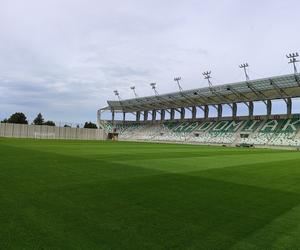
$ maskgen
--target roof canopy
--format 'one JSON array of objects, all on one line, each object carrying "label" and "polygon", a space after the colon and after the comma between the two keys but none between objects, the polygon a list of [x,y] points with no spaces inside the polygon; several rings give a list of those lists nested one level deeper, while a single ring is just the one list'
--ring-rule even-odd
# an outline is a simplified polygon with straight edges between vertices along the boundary
[{"label": "roof canopy", "polygon": [[300,74],[292,74],[290,75],[286,75],[241,82],[218,85],[211,88],[208,87],[182,91],[154,96],[143,97],[118,101],[107,101],[108,107],[104,108],[104,109],[122,112],[130,112],[176,108],[198,106],[236,103],[240,103],[252,101],[259,101],[280,99],[300,97]]}]

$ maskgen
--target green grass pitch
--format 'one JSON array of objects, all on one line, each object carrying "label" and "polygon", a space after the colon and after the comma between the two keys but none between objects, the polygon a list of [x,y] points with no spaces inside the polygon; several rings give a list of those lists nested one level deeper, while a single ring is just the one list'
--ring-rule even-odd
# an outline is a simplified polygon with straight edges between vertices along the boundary
[{"label": "green grass pitch", "polygon": [[113,142],[5,139],[1,138],[0,146],[0,249],[189,249],[300,249],[300,152],[277,150],[228,148],[185,145],[124,142]]}]

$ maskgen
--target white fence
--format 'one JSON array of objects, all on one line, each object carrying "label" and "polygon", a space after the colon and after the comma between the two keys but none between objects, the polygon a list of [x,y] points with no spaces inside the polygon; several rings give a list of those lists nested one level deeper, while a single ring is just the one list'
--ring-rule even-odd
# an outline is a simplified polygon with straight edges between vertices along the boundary
[{"label": "white fence", "polygon": [[28,138],[45,139],[63,139],[86,140],[103,140],[105,137],[104,133],[102,129],[94,129],[78,128],[62,127],[58,127],[42,125],[32,125],[18,124],[0,123],[0,137]]}]

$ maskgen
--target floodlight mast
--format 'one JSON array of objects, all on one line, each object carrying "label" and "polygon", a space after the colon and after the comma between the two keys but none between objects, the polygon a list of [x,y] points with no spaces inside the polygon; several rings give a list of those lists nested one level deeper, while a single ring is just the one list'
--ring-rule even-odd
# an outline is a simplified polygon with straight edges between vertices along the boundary
[{"label": "floodlight mast", "polygon": [[130,89],[133,91],[135,98],[138,98],[138,96],[135,90],[135,86],[131,86]]},{"label": "floodlight mast", "polygon": [[114,93],[117,97],[120,102],[121,100],[118,90],[115,90],[113,91]]},{"label": "floodlight mast", "polygon": [[181,77],[175,77],[174,80],[177,84],[180,92],[184,91],[183,90],[180,83]]},{"label": "floodlight mast", "polygon": [[156,83],[150,83],[150,85],[152,88],[156,96],[160,95],[159,94],[156,89]]},{"label": "floodlight mast", "polygon": [[210,80],[212,78],[211,75],[211,71],[207,71],[202,73],[204,77],[204,79],[208,80],[209,87],[212,88],[213,86]]},{"label": "floodlight mast", "polygon": [[289,63],[288,61],[289,65],[291,62],[293,65],[294,70],[294,74],[295,74],[299,73],[297,71],[296,63],[300,61],[295,58],[300,56],[299,55],[297,51],[296,53],[290,53],[287,55],[285,56],[289,59]]},{"label": "floodlight mast", "polygon": [[250,80],[250,78],[247,72],[247,68],[249,67],[248,63],[244,63],[240,65],[239,64],[239,68],[242,68],[244,71],[245,77],[247,82],[248,81]]}]

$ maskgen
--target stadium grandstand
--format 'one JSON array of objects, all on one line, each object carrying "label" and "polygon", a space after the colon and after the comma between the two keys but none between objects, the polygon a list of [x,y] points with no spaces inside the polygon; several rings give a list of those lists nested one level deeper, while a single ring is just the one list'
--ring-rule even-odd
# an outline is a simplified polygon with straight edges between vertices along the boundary
[{"label": "stadium grandstand", "polygon": [[[97,112],[99,126],[104,129],[109,139],[153,141],[163,141],[208,144],[215,144],[233,146],[260,146],[267,147],[271,146],[294,147],[300,147],[300,114],[292,114],[293,99],[300,97],[300,75],[297,71],[296,65],[298,53],[287,55],[294,67],[294,74],[276,76],[260,79],[250,80],[247,71],[248,64],[239,65],[244,70],[246,81],[213,86],[210,80],[210,71],[202,73],[208,81],[209,87],[187,90],[183,90],[179,82],[181,78],[175,78],[179,88],[178,92],[159,95],[154,82],[150,84],[156,95],[145,97],[138,97],[135,92],[135,88],[131,87],[136,98],[121,100],[117,90],[113,92],[118,97],[118,101],[107,101],[108,105]],[[272,106],[273,100],[284,100],[286,107],[286,114],[274,115]],[[254,115],[254,102],[263,102],[266,108],[266,115]],[[246,105],[248,116],[237,116],[238,104]],[[225,106],[230,107],[231,117],[222,115]],[[111,112],[111,120],[102,119],[103,112]],[[125,118],[128,113],[134,114],[136,120],[130,121]],[[123,113],[123,120],[115,120],[115,113]],[[212,109],[217,113],[217,117],[209,117]],[[199,109],[205,114],[202,118],[198,117]],[[189,110],[191,117],[185,116]]]}]

